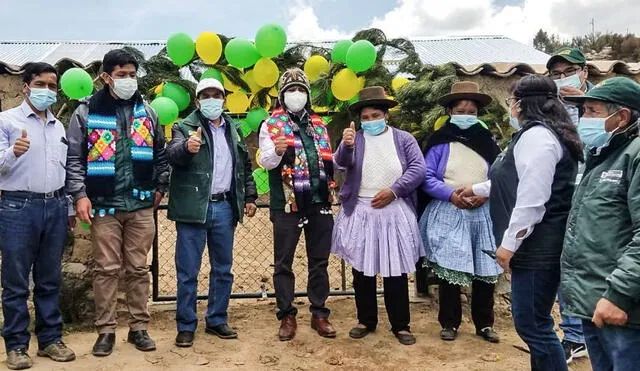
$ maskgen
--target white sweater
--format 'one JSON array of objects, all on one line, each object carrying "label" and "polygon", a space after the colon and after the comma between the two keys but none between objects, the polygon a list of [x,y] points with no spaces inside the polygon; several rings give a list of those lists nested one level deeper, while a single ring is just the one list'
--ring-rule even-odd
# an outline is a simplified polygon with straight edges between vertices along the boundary
[{"label": "white sweater", "polygon": [[389,188],[402,176],[402,166],[398,157],[393,136],[393,132],[389,127],[385,132],[379,135],[374,136],[364,133],[365,144],[362,171],[362,178],[359,193],[359,197],[373,197],[380,191],[384,189]]}]

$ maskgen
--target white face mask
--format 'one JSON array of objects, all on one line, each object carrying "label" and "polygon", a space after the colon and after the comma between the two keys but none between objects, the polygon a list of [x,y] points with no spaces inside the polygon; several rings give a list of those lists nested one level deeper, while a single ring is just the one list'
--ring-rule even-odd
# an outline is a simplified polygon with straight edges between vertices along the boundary
[{"label": "white face mask", "polygon": [[112,77],[113,82],[113,86],[112,88],[115,95],[121,99],[127,100],[131,98],[135,94],[138,89],[137,79],[131,78],[113,79]]},{"label": "white face mask", "polygon": [[284,103],[287,109],[295,113],[302,111],[305,107],[308,101],[308,97],[306,93],[298,91],[291,92],[284,92]]}]

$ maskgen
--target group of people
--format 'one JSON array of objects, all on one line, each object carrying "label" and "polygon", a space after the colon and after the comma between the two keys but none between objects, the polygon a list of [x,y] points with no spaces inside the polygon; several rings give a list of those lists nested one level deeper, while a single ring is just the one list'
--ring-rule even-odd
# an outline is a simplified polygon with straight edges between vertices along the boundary
[{"label": "group of people", "polygon": [[[640,344],[640,208],[637,168],[640,163],[640,84],[619,76],[594,87],[587,80],[586,60],[578,49],[562,49],[548,61],[549,76],[528,75],[513,85],[506,103],[515,134],[503,153],[478,113],[492,101],[474,82],[458,82],[439,101],[449,117],[421,148],[412,134],[389,126],[389,110],[398,104],[379,86],[366,87],[349,109],[355,120],[345,130],[334,154],[324,121],[311,110],[311,87],[302,69],[285,70],[279,82],[279,105],[260,126],[258,162],[268,170],[274,246],[274,283],[280,341],[293,340],[297,330],[293,260],[303,230],[308,262],[308,293],[312,329],[325,338],[337,337],[326,303],[329,293],[328,258],[333,252],[352,266],[357,320],[348,336],[359,340],[378,328],[377,275],[383,276],[385,306],[393,334],[401,344],[410,345],[416,341],[410,327],[408,276],[421,260],[438,277],[440,338],[455,341],[462,321],[461,287],[471,286],[471,313],[477,336],[493,344],[501,340],[494,328],[494,287],[502,272],[511,272],[513,318],[517,332],[530,348],[532,370],[565,370],[572,358],[589,354],[595,370],[631,370]],[[78,104],[66,131],[48,108],[57,100],[58,72],[45,62],[25,66],[22,105],[0,114],[0,249],[2,253],[2,302],[7,366],[12,369],[30,368],[27,299],[29,295],[29,274],[33,272],[37,355],[70,362],[76,355],[62,342],[62,319],[58,304],[62,259],[67,231],[77,218],[92,229],[94,268],[93,285],[98,336],[92,351],[95,356],[111,355],[115,344],[116,300],[120,272],[124,270],[129,327],[128,341],[141,351],[155,350],[155,343],[147,331],[149,283],[147,256],[155,234],[153,211],[169,191],[168,218],[176,222],[177,324],[176,347],[192,347],[198,323],[196,285],[206,244],[211,265],[205,332],[223,339],[238,338],[226,314],[232,287],[233,240],[236,223],[255,215],[257,195],[251,160],[237,123],[224,112],[225,89],[217,79],[204,78],[196,87],[195,111],[172,127],[172,139],[167,146],[154,110],[147,105],[137,88],[138,62],[123,49],[108,52],[103,61],[104,88]],[[557,339],[551,312],[557,295],[561,304],[564,341]],[[338,199],[335,173],[345,172]],[[332,206],[340,199],[341,209],[334,221]]]}]

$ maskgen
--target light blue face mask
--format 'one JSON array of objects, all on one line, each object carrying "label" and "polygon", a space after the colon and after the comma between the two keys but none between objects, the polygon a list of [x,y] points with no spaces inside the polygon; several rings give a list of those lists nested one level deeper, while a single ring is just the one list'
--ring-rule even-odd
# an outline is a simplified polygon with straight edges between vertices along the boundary
[{"label": "light blue face mask", "polygon": [[579,73],[574,74],[574,75],[560,79],[554,81],[556,85],[559,89],[566,86],[571,87],[578,89],[582,88],[582,82],[580,78]]},{"label": "light blue face mask", "polygon": [[458,127],[462,130],[465,130],[478,123],[478,121],[477,116],[473,115],[451,115],[450,122]]},{"label": "light blue face mask", "polygon": [[52,105],[56,103],[57,99],[57,94],[49,89],[43,88],[30,88],[29,100],[34,107],[39,111],[44,111]]},{"label": "light blue face mask", "polygon": [[616,112],[604,118],[580,118],[579,124],[577,128],[578,133],[582,141],[587,147],[594,148],[599,148],[605,146],[608,142],[613,134],[613,132],[607,132],[605,128],[605,122],[611,117],[618,113]]},{"label": "light blue face mask", "polygon": [[510,116],[509,119],[510,126],[515,130],[518,131],[522,128],[521,127],[518,118]]},{"label": "light blue face mask", "polygon": [[200,110],[203,115],[210,120],[214,120],[219,118],[223,111],[224,100],[220,99],[213,98],[204,99],[200,100]]},{"label": "light blue face mask", "polygon": [[381,134],[384,130],[386,126],[386,120],[384,119],[378,119],[380,120],[366,121],[361,122],[361,126],[365,133],[369,134],[370,135],[377,135]]}]

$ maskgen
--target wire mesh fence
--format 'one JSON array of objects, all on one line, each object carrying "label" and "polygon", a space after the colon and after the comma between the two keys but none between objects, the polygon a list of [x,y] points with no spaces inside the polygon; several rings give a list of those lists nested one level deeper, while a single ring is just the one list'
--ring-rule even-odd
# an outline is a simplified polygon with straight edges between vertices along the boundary
[{"label": "wire mesh fence", "polygon": [[[233,268],[234,278],[232,297],[250,297],[273,296],[273,265],[274,261],[273,230],[269,215],[268,203],[263,200],[267,197],[263,194],[258,202],[258,210],[253,218],[244,217],[244,223],[238,225],[235,231]],[[161,206],[157,213],[156,239],[154,246],[152,267],[153,277],[153,300],[158,301],[175,300],[177,285],[175,262],[176,234],[175,223],[167,219],[167,206]],[[331,255],[328,268],[332,294],[347,294],[351,292],[351,268],[338,257]],[[296,278],[296,295],[305,295],[307,286],[307,260],[304,235],[301,235],[294,259],[293,268]],[[200,298],[206,298],[208,292],[210,265],[207,249],[205,249],[198,279],[198,293]],[[336,216],[339,207],[335,206],[333,210]]]}]

